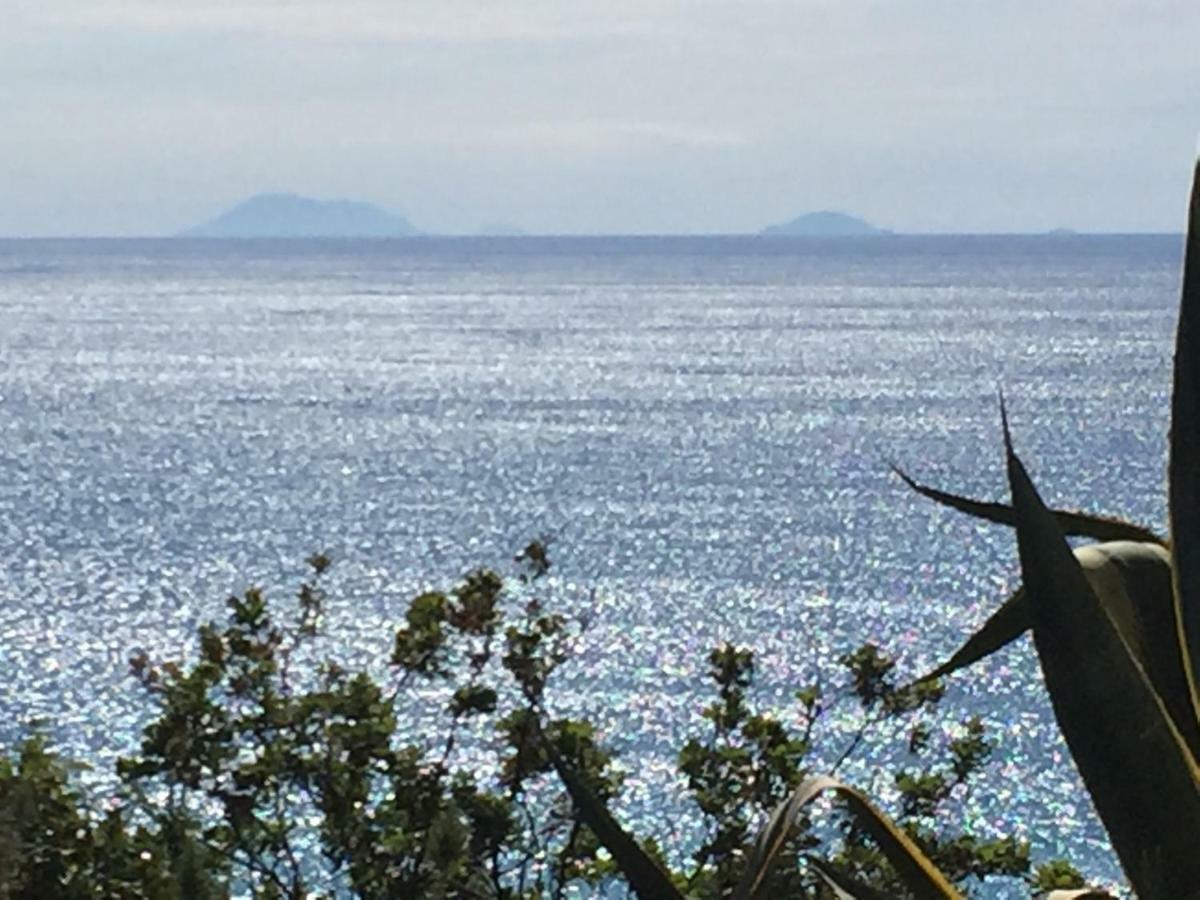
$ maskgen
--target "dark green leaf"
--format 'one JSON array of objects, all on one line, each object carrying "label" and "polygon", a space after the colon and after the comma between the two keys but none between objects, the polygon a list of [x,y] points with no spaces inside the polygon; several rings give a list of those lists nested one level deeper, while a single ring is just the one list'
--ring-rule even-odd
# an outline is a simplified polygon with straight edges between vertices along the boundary
[{"label": "dark green leaf", "polygon": [[683,900],[683,896],[660,866],[645,852],[631,834],[624,830],[587,784],[560,755],[547,745],[552,763],[572,800],[581,821],[588,827],[607,850],[637,896],[643,900]]},{"label": "dark green leaf", "polygon": [[[1119,518],[1102,516],[1071,510],[1052,510],[1051,514],[1065,535],[1087,537],[1100,541],[1128,541],[1147,542],[1163,544],[1164,539],[1151,530]],[[976,500],[946,492],[918,483],[897,466],[892,465],[892,469],[912,490],[938,503],[955,509],[977,518],[998,524],[1015,526],[1015,518],[1012,507],[998,503]]]},{"label": "dark green leaf", "polygon": [[1200,699],[1197,695],[1196,678],[1200,668],[1200,165],[1197,161],[1190,203],[1180,311],[1176,337],[1168,482],[1176,610],[1179,634],[1188,668],[1194,714],[1200,713]]},{"label": "dark green leaf", "polygon": [[1187,896],[1200,882],[1200,853],[1196,853],[1196,835],[1200,833],[1200,770],[1133,652],[1094,591],[1049,510],[1043,504],[1011,446],[1006,422],[1005,435],[1009,479],[1017,518],[1018,544],[1032,621],[1034,640],[1058,723],[1125,870],[1143,900]]}]

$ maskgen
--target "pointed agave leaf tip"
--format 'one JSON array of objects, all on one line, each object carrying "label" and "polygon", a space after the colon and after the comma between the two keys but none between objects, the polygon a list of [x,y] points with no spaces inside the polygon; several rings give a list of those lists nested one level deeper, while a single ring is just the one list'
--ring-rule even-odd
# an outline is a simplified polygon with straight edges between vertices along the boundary
[{"label": "pointed agave leaf tip", "polygon": [[1013,457],[1013,447],[1009,425],[1005,399],[1002,389],[998,389],[998,397],[1004,443],[1007,457]]},{"label": "pointed agave leaf tip", "polygon": [[944,678],[989,656],[1023,635],[1030,627],[1029,614],[1024,589],[1019,587],[950,658],[936,668],[911,682],[907,687],[912,687],[936,679]]},{"label": "pointed agave leaf tip", "polygon": [[[1152,530],[1122,519],[1079,511],[1055,509],[1051,511],[1066,535],[1087,537],[1100,541],[1134,541],[1163,545],[1166,541]],[[981,520],[1011,527],[1015,526],[1015,515],[1011,506],[1000,503],[980,500],[939,490],[918,482],[897,465],[891,462],[890,468],[910,489],[928,499]]]},{"label": "pointed agave leaf tip", "polygon": [[924,494],[923,486],[910,476],[894,461],[888,461],[888,465],[891,471],[903,481],[908,488],[918,493]]}]

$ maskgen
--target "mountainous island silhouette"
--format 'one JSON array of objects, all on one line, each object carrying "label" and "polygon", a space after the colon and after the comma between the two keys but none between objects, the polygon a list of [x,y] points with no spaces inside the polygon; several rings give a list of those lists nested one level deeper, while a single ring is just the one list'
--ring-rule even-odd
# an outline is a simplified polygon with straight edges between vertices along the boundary
[{"label": "mountainous island silhouette", "polygon": [[787,222],[762,229],[759,234],[765,236],[795,236],[818,237],[860,236],[891,234],[888,230],[879,228],[861,219],[844,213],[833,211],[818,211],[805,214]]},{"label": "mountainous island silhouette", "polygon": [[267,237],[299,238],[312,237],[405,237],[421,234],[406,218],[369,203],[341,199],[321,200],[290,193],[264,193],[246,199],[205,224],[184,231],[180,236],[240,238]]},{"label": "mountainous island silhouette", "polygon": [[[344,199],[317,199],[293,193],[262,193],[243,200],[210,221],[181,232],[182,237],[241,238],[392,238],[418,235],[423,233],[404,217],[371,203]],[[819,211],[805,214],[784,223],[763,228],[758,234],[765,236],[834,237],[891,234],[859,218],[836,211]],[[479,234],[518,236],[525,232],[506,223],[490,223],[479,230]]]}]

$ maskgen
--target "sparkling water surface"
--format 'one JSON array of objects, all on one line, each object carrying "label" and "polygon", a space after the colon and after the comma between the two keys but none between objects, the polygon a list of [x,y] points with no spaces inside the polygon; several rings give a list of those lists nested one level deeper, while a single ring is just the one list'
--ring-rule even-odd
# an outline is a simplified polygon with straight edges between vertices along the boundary
[{"label": "sparkling water surface", "polygon": [[[1178,299],[1178,237],[805,239],[442,239],[366,242],[0,241],[0,740],[11,743],[27,720],[44,718],[68,752],[96,761],[98,773],[135,745],[145,706],[127,675],[127,657],[140,648],[158,656],[186,653],[197,624],[222,614],[224,597],[255,582],[288,601],[313,550],[333,555],[327,646],[334,656],[379,667],[408,598],[482,564],[501,566],[534,535],[555,533],[549,602],[593,619],[574,660],[551,684],[557,711],[594,717],[630,772],[622,809],[645,832],[689,840],[672,766],[709,695],[705,655],[720,640],[743,642],[758,651],[761,701],[790,711],[793,692],[841,652],[872,639],[899,656],[906,675],[942,659],[1017,583],[1012,535],[916,498],[888,471],[891,460],[937,486],[992,498],[1005,497],[996,396],[1004,388],[1017,445],[1046,499],[1162,525],[1171,340]],[[961,820],[982,835],[1015,832],[1032,839],[1037,857],[1066,854],[1102,881],[1119,875],[1054,723],[1027,640],[950,680],[942,723],[980,713],[998,744],[986,777],[961,803]],[[890,777],[871,749],[842,775],[887,799]],[[834,717],[817,737],[827,763],[841,751],[851,719]]]}]

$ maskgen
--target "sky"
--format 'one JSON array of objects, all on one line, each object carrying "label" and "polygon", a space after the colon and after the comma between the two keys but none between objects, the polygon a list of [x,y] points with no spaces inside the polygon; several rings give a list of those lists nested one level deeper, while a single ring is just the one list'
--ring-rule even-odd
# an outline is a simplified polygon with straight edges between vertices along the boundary
[{"label": "sky", "polygon": [[536,233],[727,233],[753,231],[812,210],[837,209],[904,232],[1009,232],[1067,227],[1089,231],[1179,231],[1200,122],[1200,2],[1188,0],[509,0],[0,0],[0,236],[169,234],[212,217],[248,195],[270,190],[367,200],[404,214],[421,230],[465,234],[499,221]]}]

